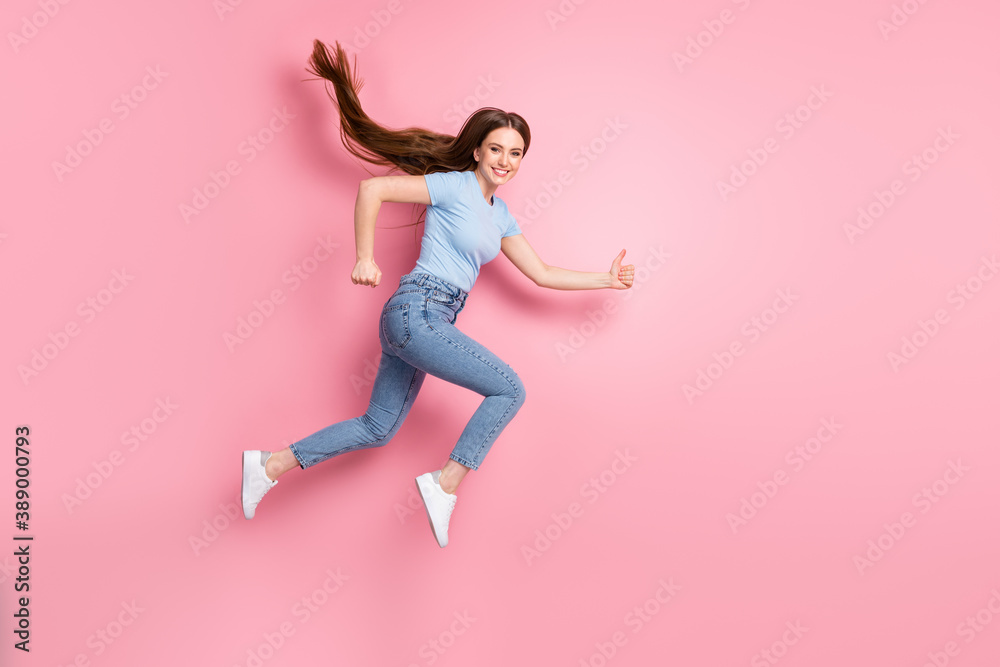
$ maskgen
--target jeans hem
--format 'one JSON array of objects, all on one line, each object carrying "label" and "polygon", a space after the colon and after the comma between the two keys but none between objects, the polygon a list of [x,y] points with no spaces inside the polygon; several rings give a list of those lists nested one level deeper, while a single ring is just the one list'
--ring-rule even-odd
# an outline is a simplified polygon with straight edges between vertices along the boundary
[{"label": "jeans hem", "polygon": [[453,454],[448,457],[452,460],[469,468],[472,470],[478,470],[478,466],[474,464]]},{"label": "jeans hem", "polygon": [[304,463],[302,459],[296,449],[294,444],[288,446],[293,455],[296,459],[301,469],[305,469],[307,467]]}]

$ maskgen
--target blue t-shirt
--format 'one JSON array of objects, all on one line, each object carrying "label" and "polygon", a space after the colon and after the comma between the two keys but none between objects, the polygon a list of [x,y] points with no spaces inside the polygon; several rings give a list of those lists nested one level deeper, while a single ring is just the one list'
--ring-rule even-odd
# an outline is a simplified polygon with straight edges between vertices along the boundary
[{"label": "blue t-shirt", "polygon": [[428,273],[470,292],[478,276],[481,265],[491,261],[500,253],[500,238],[522,233],[516,221],[503,201],[494,194],[492,206],[487,202],[474,172],[470,170],[427,174],[424,176],[432,204],[426,207],[425,225],[420,254],[414,270]]}]

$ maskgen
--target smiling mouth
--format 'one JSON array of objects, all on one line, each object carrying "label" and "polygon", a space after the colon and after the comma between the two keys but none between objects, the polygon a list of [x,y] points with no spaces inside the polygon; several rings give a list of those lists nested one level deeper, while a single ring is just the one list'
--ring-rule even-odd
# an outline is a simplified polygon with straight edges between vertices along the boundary
[{"label": "smiling mouth", "polygon": [[496,168],[492,168],[493,172],[497,175],[501,177],[506,176],[509,172],[509,170],[499,170]]}]

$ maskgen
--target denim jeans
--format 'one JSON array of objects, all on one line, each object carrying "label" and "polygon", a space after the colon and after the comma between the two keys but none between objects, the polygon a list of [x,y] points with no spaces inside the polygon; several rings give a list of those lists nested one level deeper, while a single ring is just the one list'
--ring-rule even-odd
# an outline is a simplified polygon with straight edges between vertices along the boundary
[{"label": "denim jeans", "polygon": [[290,449],[303,469],[345,452],[385,445],[396,433],[405,419],[428,373],[476,392],[484,397],[453,448],[449,458],[474,470],[478,469],[496,439],[525,402],[525,387],[513,369],[485,347],[458,330],[454,325],[458,314],[465,306],[467,291],[429,274],[414,271],[401,277],[399,286],[383,307],[379,323],[379,338],[382,351],[369,405],[363,415],[333,424],[291,445]]}]

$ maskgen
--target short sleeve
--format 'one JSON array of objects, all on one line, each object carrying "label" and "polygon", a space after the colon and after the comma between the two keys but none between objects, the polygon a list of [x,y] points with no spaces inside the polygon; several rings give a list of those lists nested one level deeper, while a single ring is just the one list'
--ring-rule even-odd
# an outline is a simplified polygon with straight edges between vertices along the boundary
[{"label": "short sleeve", "polygon": [[437,172],[424,175],[425,180],[432,206],[445,207],[452,205],[458,200],[462,183],[462,172]]},{"label": "short sleeve", "polygon": [[506,237],[521,234],[522,232],[516,220],[513,215],[508,212],[508,216],[509,222],[507,229],[502,235],[502,237]]}]

